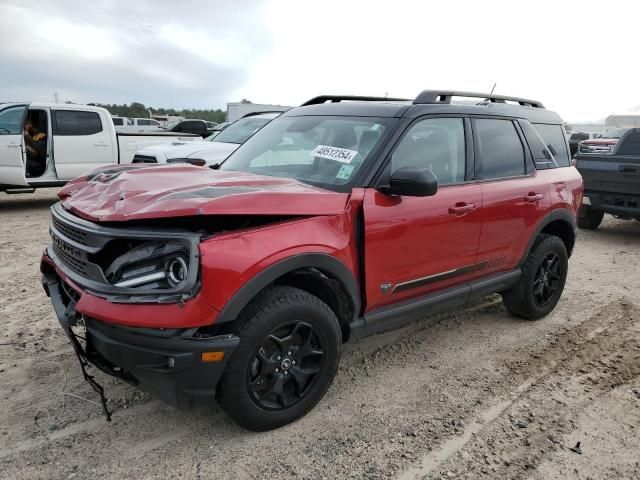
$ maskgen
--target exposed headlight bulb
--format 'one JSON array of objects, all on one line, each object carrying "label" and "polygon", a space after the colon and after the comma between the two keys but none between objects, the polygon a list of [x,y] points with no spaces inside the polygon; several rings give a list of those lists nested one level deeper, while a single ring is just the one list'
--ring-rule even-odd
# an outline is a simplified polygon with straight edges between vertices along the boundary
[{"label": "exposed headlight bulb", "polygon": [[166,279],[170,286],[174,287],[182,283],[186,279],[187,275],[187,265],[185,261],[182,257],[176,257],[169,260],[166,264],[165,271]]}]

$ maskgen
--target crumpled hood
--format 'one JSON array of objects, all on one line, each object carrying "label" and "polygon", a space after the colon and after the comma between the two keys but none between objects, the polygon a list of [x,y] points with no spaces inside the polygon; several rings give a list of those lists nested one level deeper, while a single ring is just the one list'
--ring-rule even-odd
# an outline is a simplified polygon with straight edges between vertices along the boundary
[{"label": "crumpled hood", "polygon": [[338,193],[311,186],[292,179],[256,175],[240,172],[210,170],[212,169],[181,164],[166,166],[137,166],[107,167],[69,182],[58,194],[64,208],[85,219],[98,222],[134,220],[199,215],[332,215],[344,212],[349,195],[345,193]]}]

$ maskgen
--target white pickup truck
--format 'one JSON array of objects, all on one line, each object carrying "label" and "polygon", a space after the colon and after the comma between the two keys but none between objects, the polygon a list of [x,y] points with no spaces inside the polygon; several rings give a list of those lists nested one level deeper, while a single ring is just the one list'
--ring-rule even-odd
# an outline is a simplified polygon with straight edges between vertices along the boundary
[{"label": "white pickup truck", "polygon": [[[116,131],[110,113],[103,108],[85,105],[40,103],[0,103],[0,191],[10,192],[33,191],[34,188],[60,186],[68,181],[100,166],[131,163],[136,151],[146,146],[164,143],[189,141],[202,138],[197,135],[167,132],[132,132]],[[24,134],[25,126],[29,126],[30,135]]]}]

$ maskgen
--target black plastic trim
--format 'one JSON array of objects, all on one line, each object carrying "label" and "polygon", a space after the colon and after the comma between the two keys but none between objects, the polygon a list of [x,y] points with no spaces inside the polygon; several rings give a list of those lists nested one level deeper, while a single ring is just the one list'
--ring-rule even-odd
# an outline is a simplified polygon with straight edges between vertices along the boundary
[{"label": "black plastic trim", "polygon": [[279,278],[286,274],[301,268],[316,268],[331,277],[335,278],[346,288],[353,306],[354,315],[360,315],[361,303],[359,289],[351,271],[340,261],[330,255],[322,253],[308,253],[296,255],[281,261],[263,270],[242,286],[223,308],[216,319],[215,324],[225,323],[235,320],[244,308],[258,293]]},{"label": "black plastic trim", "polygon": [[520,277],[521,273],[520,268],[485,277],[410,300],[377,309],[350,323],[351,338],[357,338],[393,328],[405,323],[424,310],[428,309],[428,314],[432,315],[441,311],[466,305],[471,299],[492,293],[503,291],[515,285]]},{"label": "black plastic trim", "polygon": [[[519,265],[522,265],[526,260],[536,239],[543,229],[553,221],[560,220],[567,222],[572,228],[574,235],[573,239],[575,244],[575,240],[577,236],[577,221],[575,216],[572,211],[564,208],[560,208],[552,211],[543,217],[538,223],[535,230],[528,243]],[[572,251],[572,247],[567,252],[570,257]]]},{"label": "black plastic trim", "polygon": [[[105,298],[114,303],[177,303],[193,297],[199,289],[199,251],[198,246],[201,236],[188,231],[153,228],[118,228],[106,227],[78,218],[65,210],[59,201],[51,207],[52,217],[71,227],[78,229],[85,233],[89,243],[85,245],[79,244],[57,229],[52,225],[50,229],[53,234],[64,242],[79,255],[83,257],[100,250],[111,240],[119,238],[146,240],[174,240],[183,242],[189,253],[189,265],[187,278],[181,285],[174,288],[162,289],[150,289],[117,287],[107,282],[101,271],[92,278],[79,274],[66,265],[58,255],[51,244],[47,249],[47,253],[57,266],[68,278],[79,286],[97,296]],[[92,270],[95,274],[99,268],[84,258],[88,266],[93,266]]]}]

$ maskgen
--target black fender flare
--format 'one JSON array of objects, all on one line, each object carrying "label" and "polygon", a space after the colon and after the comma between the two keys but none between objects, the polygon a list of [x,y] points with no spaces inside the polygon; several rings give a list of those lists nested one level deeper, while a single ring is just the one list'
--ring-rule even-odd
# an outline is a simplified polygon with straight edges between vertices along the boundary
[{"label": "black fender flare", "polygon": [[307,253],[295,255],[277,262],[259,273],[241,287],[223,307],[214,324],[221,324],[235,320],[241,312],[255,297],[259,292],[279,278],[286,274],[302,268],[315,268],[341,283],[348,293],[350,299],[353,303],[353,310],[355,315],[359,315],[361,304],[359,288],[353,274],[345,264],[331,255],[322,253]]},{"label": "black fender flare", "polygon": [[[550,212],[539,221],[533,234],[529,240],[525,251],[519,264],[522,265],[528,256],[536,239],[543,229],[552,222],[559,220],[564,221],[570,225],[574,235],[574,244],[577,237],[577,222],[575,214],[570,210],[566,208],[559,208]],[[571,249],[567,253],[571,256]]]}]

